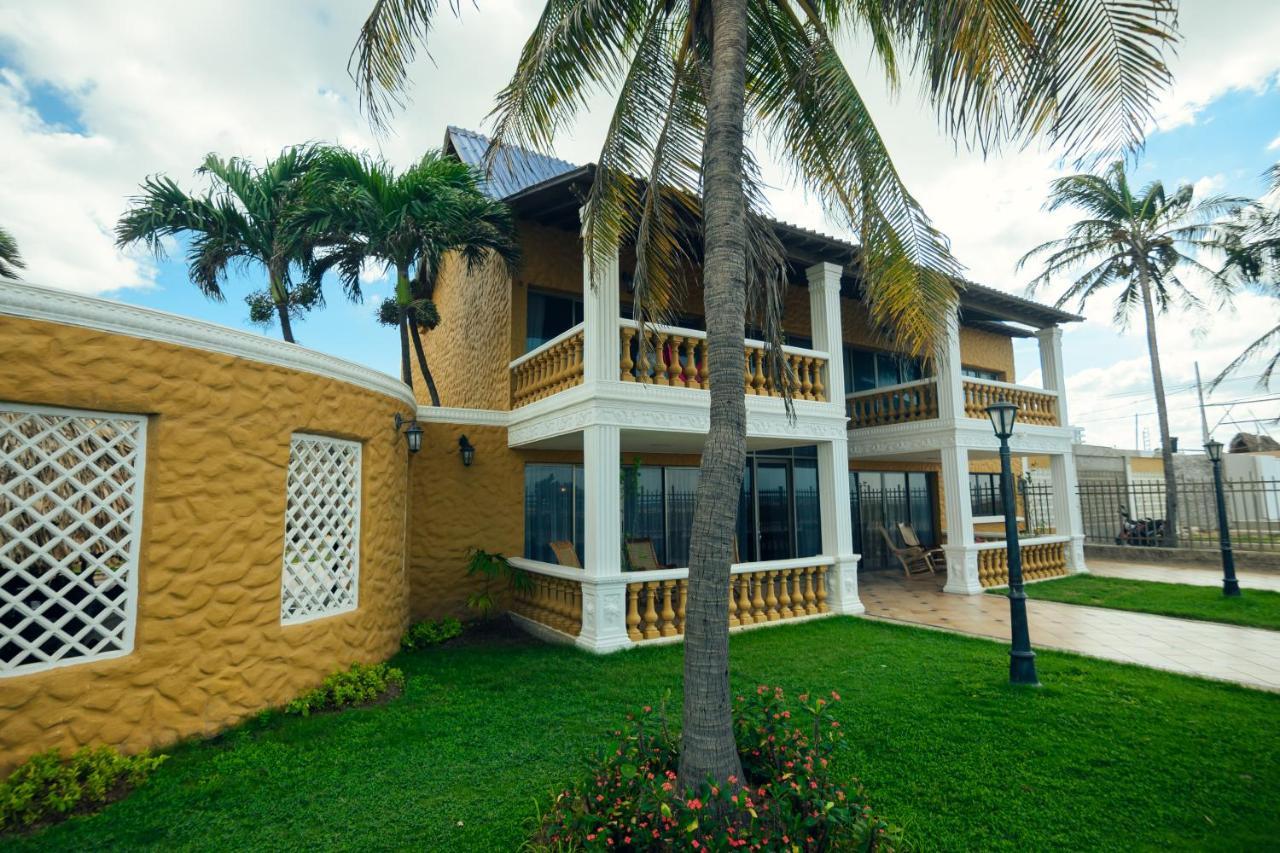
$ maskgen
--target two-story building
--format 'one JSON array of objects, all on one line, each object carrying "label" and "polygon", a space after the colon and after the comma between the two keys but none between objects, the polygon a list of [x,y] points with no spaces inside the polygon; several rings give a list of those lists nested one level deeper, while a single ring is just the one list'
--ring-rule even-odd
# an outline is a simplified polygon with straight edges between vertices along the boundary
[{"label": "two-story building", "polygon": [[[534,578],[534,589],[518,595],[514,612],[532,630],[600,652],[680,636],[697,466],[709,419],[703,310],[696,287],[675,326],[638,326],[630,317],[633,262],[623,246],[590,287],[582,250],[580,208],[595,169],[516,149],[496,158],[486,189],[510,204],[517,218],[523,261],[514,276],[498,265],[469,274],[461,264],[446,264],[434,296],[442,320],[424,341],[442,407],[419,406],[428,449],[475,448],[472,465],[438,465],[439,476],[415,477],[415,533],[409,563],[416,612],[437,612],[450,594],[445,588],[472,547],[505,553]],[[952,307],[944,355],[931,365],[903,355],[871,325],[859,295],[855,245],[781,222],[774,224],[787,253],[789,276],[784,303],[785,356],[798,381],[792,419],[764,364],[762,342],[745,341],[749,456],[740,497],[731,619],[735,626],[860,611],[859,578],[898,568],[892,550],[901,546],[900,521],[945,553],[946,591],[969,594],[1007,582],[1006,551],[999,537],[998,445],[983,408],[1003,398],[1021,406],[1013,454],[1039,457],[1051,473],[1055,529],[1031,531],[1023,541],[1025,570],[1032,579],[1085,569],[1062,365],[1061,325],[1079,317],[972,283]],[[1038,340],[1044,388],[1014,385],[1013,339]],[[488,139],[450,127],[445,150],[472,164],[482,164]],[[645,539],[659,568],[635,571],[625,543]],[[413,465],[436,466],[429,451]]]}]

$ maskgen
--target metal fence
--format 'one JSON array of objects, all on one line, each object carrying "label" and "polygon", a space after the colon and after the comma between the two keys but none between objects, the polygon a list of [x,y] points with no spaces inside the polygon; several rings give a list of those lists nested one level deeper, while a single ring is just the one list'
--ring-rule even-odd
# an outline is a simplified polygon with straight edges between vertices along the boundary
[{"label": "metal fence", "polygon": [[[1123,535],[1122,510],[1129,512],[1134,521],[1164,518],[1165,486],[1163,481],[1140,481],[1127,484],[1116,482],[1081,483],[1079,487],[1083,524],[1087,542],[1098,544],[1161,545],[1155,535]],[[1224,495],[1233,550],[1280,552],[1280,480],[1229,480],[1224,482]],[[1212,481],[1178,479],[1177,548],[1215,550],[1219,547],[1215,487]]]}]

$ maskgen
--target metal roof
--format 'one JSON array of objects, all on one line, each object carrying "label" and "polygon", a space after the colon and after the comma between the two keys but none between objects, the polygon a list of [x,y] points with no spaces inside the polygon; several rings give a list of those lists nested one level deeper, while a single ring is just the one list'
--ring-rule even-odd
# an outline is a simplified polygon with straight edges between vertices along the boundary
[{"label": "metal roof", "polygon": [[[578,213],[584,194],[594,177],[595,164],[582,166],[515,146],[506,146],[495,158],[485,189],[492,197],[505,199],[520,214],[575,231],[578,227]],[[971,281],[961,281],[960,306],[964,323],[1015,336],[1026,336],[1028,332],[1005,324],[1011,322],[1039,328],[1083,320],[1081,316]],[[824,261],[843,265],[842,291],[857,299],[859,288],[856,266],[857,244],[800,226],[773,219],[775,228],[793,264],[801,267]],[[470,130],[448,126],[444,149],[464,162],[483,168],[490,138]]]},{"label": "metal roof", "polygon": [[[578,168],[575,164],[515,146],[505,146],[496,154],[486,180],[485,191],[494,198],[504,198]],[[446,132],[444,152],[455,154],[462,162],[482,168],[491,143],[487,136],[450,125]]]}]

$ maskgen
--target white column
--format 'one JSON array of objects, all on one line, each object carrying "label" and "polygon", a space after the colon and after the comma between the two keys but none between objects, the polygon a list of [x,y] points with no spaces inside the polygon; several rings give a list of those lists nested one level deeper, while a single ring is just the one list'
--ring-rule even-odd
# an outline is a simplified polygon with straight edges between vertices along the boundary
[{"label": "white column", "polygon": [[620,365],[620,279],[617,246],[615,246],[605,262],[596,266],[593,272],[589,256],[583,251],[584,341],[584,382],[589,383],[598,380],[618,380]]},{"label": "white column", "polygon": [[843,343],[840,306],[840,284],[842,269],[839,265],[823,262],[809,267],[806,272],[810,293],[811,333],[813,349],[828,354],[826,382],[829,399],[844,408]]},{"label": "white column", "polygon": [[630,646],[625,623],[626,584],[621,569],[620,431],[616,426],[590,425],[583,429],[584,485],[584,567],[582,628],[576,644],[594,652],[607,652]]},{"label": "white column", "polygon": [[974,537],[969,485],[968,448],[949,446],[941,448],[943,494],[945,509],[947,543],[943,547],[947,560],[947,580],[943,591],[960,594],[975,594],[983,591],[978,576],[977,554]]},{"label": "white column", "polygon": [[1050,467],[1052,482],[1052,494],[1055,529],[1057,534],[1071,537],[1066,553],[1068,571],[1072,573],[1087,573],[1084,554],[1084,537],[1076,469],[1072,453],[1050,456]]},{"label": "white column", "polygon": [[1062,353],[1062,329],[1057,326],[1051,326],[1036,331],[1039,347],[1043,388],[1056,392],[1060,425],[1066,428],[1069,424],[1065,388],[1065,377]]},{"label": "white column", "polygon": [[828,571],[828,604],[833,612],[847,614],[859,614],[866,611],[858,596],[857,571],[860,556],[853,552],[851,508],[849,494],[848,439],[840,438],[817,444],[818,460],[819,493],[823,555],[832,557],[835,561]]},{"label": "white column", "polygon": [[[960,328],[958,308],[951,311],[947,321],[946,336],[943,348],[937,361],[937,388],[939,411],[939,418],[943,420],[952,420],[965,418],[963,381],[961,373]],[[965,483],[967,496],[967,478]]]}]

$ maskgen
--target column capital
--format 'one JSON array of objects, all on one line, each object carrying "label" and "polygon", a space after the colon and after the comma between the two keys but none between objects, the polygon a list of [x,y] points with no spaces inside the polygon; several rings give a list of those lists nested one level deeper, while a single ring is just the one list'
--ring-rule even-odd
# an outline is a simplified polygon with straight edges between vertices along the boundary
[{"label": "column capital", "polygon": [[1062,328],[1056,324],[1038,329],[1035,333],[1036,337],[1043,341],[1061,341],[1063,333]]},{"label": "column capital", "polygon": [[805,269],[807,280],[811,288],[819,288],[823,289],[834,288],[838,291],[843,270],[843,266],[829,262],[819,262]]}]

